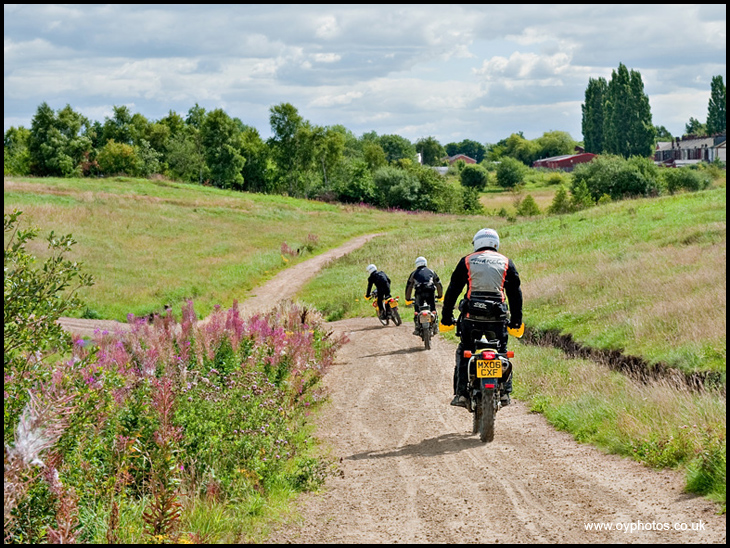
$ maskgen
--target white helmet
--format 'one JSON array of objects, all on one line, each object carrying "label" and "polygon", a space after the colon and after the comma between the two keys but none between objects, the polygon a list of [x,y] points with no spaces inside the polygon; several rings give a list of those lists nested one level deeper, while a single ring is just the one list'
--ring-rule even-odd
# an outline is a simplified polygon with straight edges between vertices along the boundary
[{"label": "white helmet", "polygon": [[366,269],[367,272],[371,274],[377,271],[376,265],[372,264],[369,264]]},{"label": "white helmet", "polygon": [[416,267],[427,266],[427,261],[425,257],[421,256],[419,256],[415,261],[415,265]]},{"label": "white helmet", "polygon": [[495,229],[481,229],[474,235],[473,244],[474,252],[485,247],[489,247],[499,250],[499,236]]}]

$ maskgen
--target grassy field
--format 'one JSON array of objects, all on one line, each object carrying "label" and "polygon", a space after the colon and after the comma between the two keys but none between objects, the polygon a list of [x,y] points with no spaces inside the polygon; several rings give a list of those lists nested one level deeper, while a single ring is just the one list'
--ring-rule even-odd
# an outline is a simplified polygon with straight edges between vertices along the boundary
[{"label": "grassy field", "polygon": [[[72,233],[79,242],[73,254],[98,281],[84,296],[91,314],[122,321],[130,311],[139,316],[171,304],[177,315],[186,298],[193,298],[199,315],[206,315],[216,303],[228,307],[234,299],[244,300],[249,290],[287,266],[363,233],[387,233],[330,265],[300,293],[299,300],[322,311],[329,320],[374,314],[365,300],[366,265],[373,262],[393,279],[393,293],[402,296],[416,257],[423,254],[446,285],[459,258],[471,251],[471,236],[487,225],[501,232],[501,251],[514,260],[521,274],[525,304],[525,323],[532,330],[551,330],[570,335],[579,343],[606,350],[616,350],[686,371],[714,371],[724,378],[726,365],[726,191],[724,180],[708,191],[618,202],[563,216],[543,216],[511,222],[500,216],[459,216],[379,211],[367,207],[333,205],[276,196],[251,195],[177,183],[130,180],[5,179],[4,209],[20,208],[44,232]],[[697,394],[655,385],[641,385],[584,360],[568,359],[556,350],[518,344],[516,395],[578,439],[656,466],[686,468],[689,489],[725,501],[725,398],[717,393]],[[482,198],[490,213],[514,203],[515,194],[490,192]],[[544,210],[554,191],[552,187],[526,189]],[[286,254],[287,247],[306,249],[301,255]],[[43,257],[42,246],[33,251]]]}]

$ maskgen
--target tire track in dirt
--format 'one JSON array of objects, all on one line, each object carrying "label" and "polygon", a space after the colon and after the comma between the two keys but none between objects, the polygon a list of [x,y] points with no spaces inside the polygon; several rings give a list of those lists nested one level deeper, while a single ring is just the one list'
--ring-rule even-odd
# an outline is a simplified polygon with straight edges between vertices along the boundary
[{"label": "tire track in dirt", "polygon": [[[275,530],[268,543],[579,543],[594,542],[629,543],[725,543],[725,518],[715,514],[717,508],[706,499],[683,493],[683,475],[671,470],[655,471],[629,459],[604,454],[591,446],[577,444],[568,433],[555,431],[540,414],[531,414],[519,400],[498,413],[494,442],[483,445],[471,431],[471,415],[463,409],[450,407],[455,344],[437,337],[430,351],[424,351],[420,339],[412,335],[409,318],[401,327],[381,327],[375,317],[331,322],[334,332],[346,334],[351,341],[341,349],[336,363],[324,378],[331,399],[317,419],[317,435],[338,459],[341,474],[328,477],[323,493],[303,495],[298,505],[299,515]],[[676,523],[705,528],[700,531],[640,530],[630,533],[619,531],[586,531],[586,524],[605,523],[650,527]],[[519,352],[515,360],[515,382],[519,382]]]}]

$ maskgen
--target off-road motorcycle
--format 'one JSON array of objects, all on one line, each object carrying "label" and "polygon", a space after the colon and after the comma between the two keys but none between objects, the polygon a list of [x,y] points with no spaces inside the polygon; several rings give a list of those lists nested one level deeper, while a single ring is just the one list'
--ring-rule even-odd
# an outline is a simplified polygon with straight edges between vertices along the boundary
[{"label": "off-road motorcycle", "polygon": [[384,313],[380,314],[377,301],[377,289],[374,289],[371,294],[372,301],[372,306],[375,308],[376,314],[382,325],[387,326],[391,320],[395,326],[400,326],[402,322],[398,308],[398,303],[399,297],[386,296],[383,300],[383,305]]},{"label": "off-road motorcycle", "polygon": [[467,350],[463,353],[464,358],[469,360],[468,365],[468,410],[473,413],[473,422],[472,433],[479,433],[481,442],[493,442],[496,414],[502,406],[500,396],[505,383],[512,373],[512,365],[509,359],[514,357],[514,351],[499,353],[499,339],[489,340],[483,337],[475,341],[475,352]]},{"label": "off-road motorcycle", "polygon": [[426,351],[431,348],[431,338],[436,335],[438,331],[438,319],[436,311],[431,311],[429,306],[426,302],[420,306],[418,312],[414,312],[416,327],[416,329],[424,344]]},{"label": "off-road motorcycle", "polygon": [[[512,364],[510,359],[514,357],[514,351],[499,352],[499,339],[487,339],[483,336],[474,341],[474,351],[464,350],[463,357],[468,360],[468,397],[467,408],[473,415],[472,434],[479,433],[481,442],[490,442],[494,440],[495,422],[497,413],[502,407],[500,396],[506,382],[512,374]],[[507,328],[509,334],[518,338],[524,334],[524,323],[518,329]]]}]

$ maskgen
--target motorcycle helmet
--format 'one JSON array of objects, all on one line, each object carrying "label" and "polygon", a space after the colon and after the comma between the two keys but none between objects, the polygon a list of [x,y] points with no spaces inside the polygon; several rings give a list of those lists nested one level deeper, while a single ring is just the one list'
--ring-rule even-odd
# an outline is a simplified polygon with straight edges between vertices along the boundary
[{"label": "motorcycle helmet", "polygon": [[377,271],[376,265],[372,264],[369,264],[366,269],[366,271],[370,274],[371,274]]},{"label": "motorcycle helmet", "polygon": [[419,256],[415,261],[415,265],[416,267],[427,266],[427,261],[425,257],[421,256]]},{"label": "motorcycle helmet", "polygon": [[499,247],[499,236],[495,229],[481,229],[474,235],[473,242],[473,246],[474,252],[485,247],[489,247],[498,251]]}]

